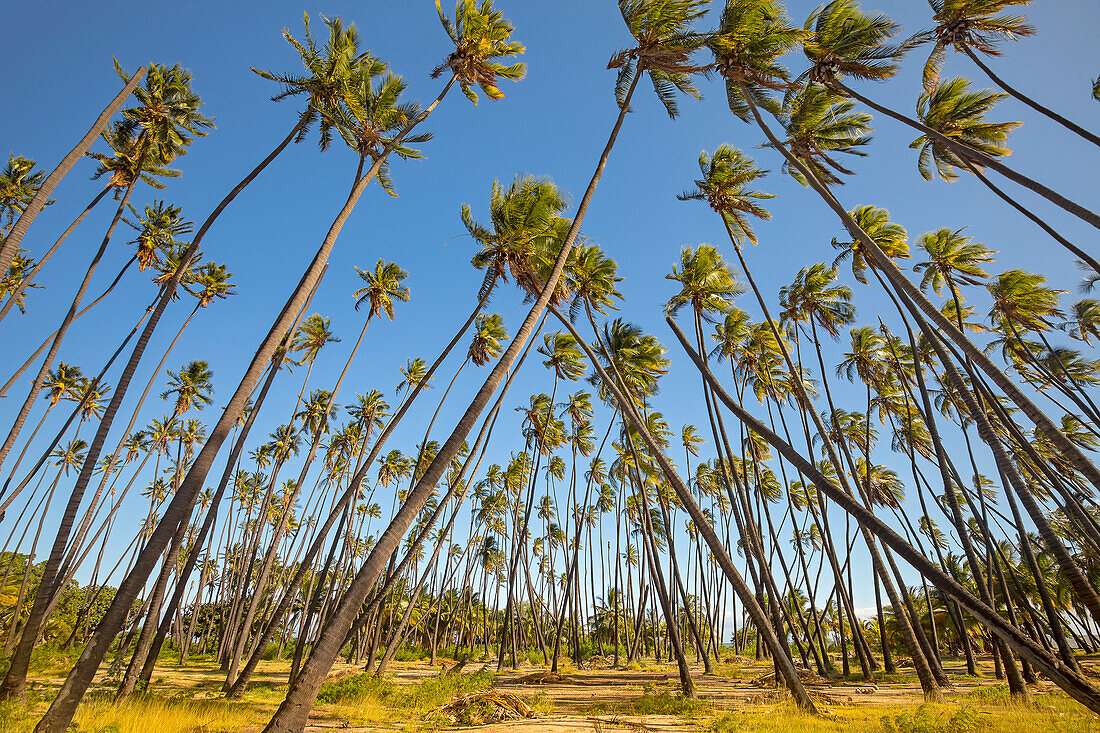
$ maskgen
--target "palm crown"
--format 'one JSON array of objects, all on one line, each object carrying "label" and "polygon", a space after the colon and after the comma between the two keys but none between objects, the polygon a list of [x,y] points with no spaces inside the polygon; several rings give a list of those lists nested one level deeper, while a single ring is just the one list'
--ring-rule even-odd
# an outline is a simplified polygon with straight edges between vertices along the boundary
[{"label": "palm crown", "polygon": [[814,80],[827,83],[841,76],[864,80],[881,81],[895,75],[902,57],[919,41],[909,38],[898,43],[889,43],[901,30],[900,26],[885,15],[865,15],[855,0],[833,0],[812,13],[806,21],[805,28],[808,35],[803,39],[803,50],[812,65],[805,75]]},{"label": "palm crown", "polygon": [[779,61],[795,47],[804,34],[802,30],[791,25],[783,5],[777,0],[727,0],[717,31],[708,37],[706,43],[715,58],[714,68],[725,78],[728,103],[732,112],[743,121],[750,120],[750,103],[772,110],[777,108],[769,92],[790,90],[791,86],[789,71]]},{"label": "palm crown", "polygon": [[[423,153],[407,145],[426,142],[432,138],[431,132],[405,136],[398,144],[395,139],[407,125],[420,114],[420,106],[414,102],[398,102],[407,85],[399,75],[388,72],[380,76],[375,74],[373,69],[359,69],[351,74],[351,80],[341,100],[324,114],[325,120],[333,122],[346,144],[364,160],[378,161],[388,146],[393,145],[392,151],[403,159],[420,159]],[[389,166],[387,162],[378,169],[377,180],[390,195],[396,197],[389,175]]]},{"label": "palm crown", "polygon": [[[1022,122],[988,122],[983,116],[1007,95],[987,90],[970,90],[968,79],[956,78],[938,84],[931,90],[920,95],[917,108],[918,117],[925,125],[951,140],[991,158],[1008,156],[1011,152],[1004,144],[1008,136]],[[924,178],[930,180],[938,175],[948,181],[958,178],[954,167],[964,167],[968,164],[980,169],[979,162],[956,148],[922,135],[909,145],[914,149],[919,149],[918,168]]]},{"label": "palm crown", "polygon": [[9,160],[5,168],[0,174],[0,233],[12,226],[14,221],[25,209],[40,187],[46,176],[42,171],[33,171],[36,161],[9,154]]},{"label": "palm crown", "polygon": [[676,90],[697,99],[702,98],[693,81],[693,75],[706,69],[691,62],[692,54],[703,46],[704,38],[691,30],[691,24],[706,14],[709,0],[618,0],[619,10],[636,45],[616,52],[609,61],[608,69],[619,69],[616,85],[616,96],[620,106],[625,105],[628,90],[634,85],[636,74],[648,72],[655,91],[670,117],[677,117]]},{"label": "palm crown", "polygon": [[928,0],[934,14],[935,28],[923,35],[923,40],[933,40],[934,44],[923,70],[923,83],[926,90],[930,90],[937,84],[947,48],[952,48],[957,51],[973,50],[989,56],[1002,55],[998,47],[1002,41],[1013,40],[1034,34],[1035,30],[1022,16],[1005,13],[1009,8],[1028,4],[1031,0]]},{"label": "palm crown", "polygon": [[392,322],[394,318],[394,301],[407,302],[410,296],[410,289],[402,283],[408,273],[394,263],[379,259],[373,271],[355,269],[356,273],[367,285],[356,290],[353,295],[356,299],[357,311],[364,303],[369,304],[368,321],[383,312]]},{"label": "palm crown", "polygon": [[309,13],[304,15],[305,35],[303,41],[296,40],[285,27],[282,34],[299,55],[306,74],[276,73],[251,67],[253,72],[266,79],[283,85],[283,91],[271,98],[276,101],[305,94],[309,99],[306,109],[302,113],[302,125],[296,140],[301,141],[309,131],[309,126],[320,116],[319,143],[322,150],[326,149],[331,141],[334,122],[325,115],[334,113],[341,102],[347,103],[350,88],[365,76],[370,77],[380,75],[385,68],[384,64],[358,48],[358,34],[354,24],[345,25],[341,18],[322,18],[328,31],[328,39],[323,47],[318,47],[310,28]]},{"label": "palm crown", "polygon": [[566,207],[565,198],[553,182],[527,175],[518,175],[506,190],[499,182],[494,181],[490,199],[490,223],[487,227],[474,221],[470,205],[464,204],[461,210],[462,221],[467,231],[481,247],[471,260],[474,267],[487,271],[479,292],[479,298],[487,298],[498,282],[508,280],[509,274],[528,292],[539,292],[541,286],[534,260],[539,252],[551,249],[553,242],[560,237],[563,222],[567,227],[569,222],[559,217]]},{"label": "palm crown", "polygon": [[[780,116],[784,123],[787,135],[786,147],[824,186],[845,183],[837,174],[850,175],[854,173],[840,163],[834,154],[839,153],[863,157],[867,154],[860,149],[871,142],[870,114],[854,111],[855,104],[835,91],[815,82],[809,82],[785,94]],[[785,161],[783,170],[804,185],[808,185],[802,173]]]},{"label": "palm crown", "polygon": [[[908,236],[904,227],[890,220],[889,211],[869,205],[863,205],[849,212],[856,225],[873,240],[878,247],[888,256],[893,259],[909,258]],[[853,236],[851,241],[841,242],[834,238],[831,243],[833,248],[840,251],[832,264],[834,268],[851,257],[853,274],[860,283],[866,284],[867,260],[859,237]]]},{"label": "palm crown", "polygon": [[[203,101],[191,90],[191,73],[178,65],[170,67],[151,63],[142,84],[135,88],[133,93],[141,105],[123,110],[124,123],[141,130],[144,145],[155,162],[167,164],[184,153],[195,137],[204,137],[213,126],[213,120],[204,116],[199,111]],[[115,68],[120,78],[125,82],[131,78],[116,61]]]},{"label": "palm crown", "polygon": [[526,74],[526,64],[518,62],[506,66],[497,60],[518,56],[525,51],[525,46],[509,38],[514,28],[493,5],[492,0],[484,0],[479,4],[473,0],[460,0],[456,3],[453,21],[444,14],[440,0],[436,0],[436,6],[442,26],[455,46],[455,50],[432,72],[432,77],[437,78],[449,69],[466,97],[476,105],[479,99],[474,87],[478,87],[490,99],[503,99],[505,95],[497,85],[499,78],[518,82]]},{"label": "palm crown", "polygon": [[695,248],[684,248],[681,253],[681,261],[679,269],[674,266],[672,273],[664,276],[681,284],[681,291],[672,297],[666,305],[666,313],[676,315],[682,307],[689,304],[701,318],[713,322],[728,311],[731,301],[743,292],[742,287],[736,282],[718,250],[712,245],[702,244]]},{"label": "palm crown", "polygon": [[732,236],[739,239],[742,235],[755,244],[757,240],[746,215],[751,215],[764,220],[770,219],[770,212],[759,205],[759,201],[775,197],[771,194],[757,191],[748,188],[753,182],[765,176],[767,172],[756,168],[755,162],[740,151],[724,143],[710,156],[704,151],[700,154],[699,165],[703,177],[695,181],[696,189],[679,194],[679,200],[705,200],[712,209],[722,216]]}]

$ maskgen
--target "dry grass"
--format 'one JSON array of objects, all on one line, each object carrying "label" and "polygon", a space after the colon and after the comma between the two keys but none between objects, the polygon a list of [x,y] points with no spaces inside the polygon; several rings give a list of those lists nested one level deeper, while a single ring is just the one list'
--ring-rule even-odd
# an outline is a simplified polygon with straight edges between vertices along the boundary
[{"label": "dry grass", "polygon": [[897,706],[842,706],[830,708],[823,715],[811,716],[802,713],[790,702],[760,706],[722,713],[700,727],[709,733],[1040,733],[1100,733],[1100,718],[1059,692],[1037,696],[1037,702],[1031,705],[984,703],[964,697],[958,702]]},{"label": "dry grass", "polygon": [[[226,733],[260,729],[268,717],[253,705],[216,700],[182,700],[138,697],[117,705],[113,701],[103,698],[91,699],[82,704],[73,723],[73,729],[82,733],[210,733]],[[0,733],[29,733],[37,722],[42,709],[27,705],[0,708]]]}]

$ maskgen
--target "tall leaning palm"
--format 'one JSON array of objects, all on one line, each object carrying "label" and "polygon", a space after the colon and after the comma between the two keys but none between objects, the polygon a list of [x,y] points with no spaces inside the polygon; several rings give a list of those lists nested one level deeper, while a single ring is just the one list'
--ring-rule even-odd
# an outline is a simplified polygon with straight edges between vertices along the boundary
[{"label": "tall leaning palm", "polygon": [[924,178],[931,181],[937,174],[944,180],[950,181],[956,179],[955,167],[964,167],[1000,198],[1037,225],[1096,272],[1100,274],[1100,263],[1056,231],[1043,219],[1002,190],[984,175],[981,161],[965,152],[972,149],[993,160],[1011,154],[1005,143],[1010,132],[1021,123],[1015,122],[994,122],[986,120],[984,116],[1004,95],[987,90],[971,90],[966,79],[954,78],[937,84],[919,96],[916,115],[923,124],[964,147],[954,148],[926,135],[922,135],[910,144],[910,148],[919,149],[918,168]]},{"label": "tall leaning palm", "polygon": [[[178,66],[151,65],[143,85],[134,89],[140,105],[122,111],[128,125],[138,130],[141,149],[136,169],[141,171],[146,160],[169,162],[185,152],[195,137],[203,136],[213,123],[200,112],[202,101],[191,88],[191,74]],[[58,589],[54,585],[76,513],[91,475],[97,469],[99,454],[134,370],[124,370],[87,452],[85,460],[65,507],[34,603],[8,671],[0,688],[0,699],[23,698],[26,690],[26,677],[32,649],[43,624],[49,602]],[[28,396],[0,450],[0,463],[4,460],[29,413],[29,407],[57,353],[66,331],[73,321],[84,293],[139,178],[135,177],[127,189],[62,323],[55,335],[32,388],[33,394]],[[119,75],[128,82],[127,74],[115,65]]]},{"label": "tall leaning palm", "polygon": [[1100,138],[1027,96],[1003,80],[982,60],[982,56],[995,57],[1001,55],[1000,45],[1004,41],[1015,41],[1035,33],[1035,29],[1021,16],[1006,12],[1015,6],[1027,5],[1031,0],[929,0],[936,26],[923,36],[934,44],[924,67],[923,78],[925,89],[930,91],[937,83],[947,50],[964,53],[999,87],[1028,106],[1092,143],[1100,146]]},{"label": "tall leaning palm", "polygon": [[822,83],[849,97],[854,98],[878,112],[915,129],[957,152],[965,154],[1013,181],[1029,189],[1082,220],[1100,229],[1100,216],[1042,184],[1001,163],[996,159],[942,134],[919,121],[875,102],[853,89],[844,79],[881,82],[893,77],[898,71],[902,58],[920,42],[919,36],[894,42],[901,30],[900,26],[883,14],[863,14],[856,0],[833,0],[811,14],[805,24],[802,46],[811,66],[802,76]]},{"label": "tall leaning palm", "polygon": [[147,67],[141,66],[101,113],[86,134],[45,179],[28,202],[17,220],[0,243],[0,273],[6,273],[19,250],[24,236],[40,211],[47,205],[54,190],[64,177],[88,151],[100,134],[107,126],[111,118],[125,102],[147,73]]},{"label": "tall leaning palm", "polygon": [[[469,432],[525,346],[556,289],[590,203],[625,118],[633,94],[643,74],[649,73],[656,89],[670,116],[676,116],[675,89],[697,95],[691,80],[691,55],[701,45],[689,26],[705,13],[705,3],[698,0],[675,0],[668,2],[620,0],[619,8],[636,45],[615,55],[609,65],[620,70],[616,86],[620,112],[555,262],[533,307],[452,432],[412,489],[387,529],[382,533],[321,632],[314,650],[266,730],[270,732],[297,730],[303,726],[325,676],[336,657],[364,601],[409,526],[430,497],[431,492],[461,448]],[[457,33],[477,32],[489,22],[483,10],[492,7],[487,0],[479,7],[469,0],[455,8],[459,19],[453,25],[444,18],[444,26],[454,41]],[[468,81],[477,80],[477,76],[466,72],[473,64],[469,54],[477,54],[492,43],[480,45],[456,43],[456,53],[446,62],[454,74],[463,73]],[[488,41],[500,35],[481,33]],[[492,15],[492,23],[500,24],[499,15]]]},{"label": "tall leaning palm", "polygon": [[[249,396],[278,346],[307,300],[326,265],[328,257],[343,226],[368,184],[375,179],[391,153],[438,105],[456,79],[454,75],[432,104],[404,123],[398,132],[385,141],[369,170],[359,178],[325,236],[311,263],[262,342],[236,390],[153,533],[116,594],[115,600],[100,623],[101,629],[96,638],[113,637],[124,621],[127,608],[137,594],[179,526],[189,517],[198,494],[220,448],[245,406]],[[105,643],[89,645],[63,685],[61,692],[39,724],[39,731],[66,729],[107,648]],[[202,235],[220,212],[303,128],[308,120],[303,115],[286,139],[244,180],[227,197],[198,231],[183,259],[184,265],[192,256]],[[182,274],[180,267],[168,283],[154,313],[162,313]],[[360,63],[353,71],[358,74],[372,74],[376,76],[383,71],[382,65],[372,64],[365,68]],[[349,88],[347,77],[337,80],[339,103],[347,107],[343,92]],[[126,369],[135,368],[140,355],[136,351]],[[364,110],[352,108],[347,112],[364,114]],[[307,85],[302,92],[313,96]],[[492,46],[491,53],[496,53],[498,47]],[[336,64],[341,70],[347,66]]]},{"label": "tall leaning palm", "polygon": [[[918,318],[927,318],[953,342],[1038,426],[1064,450],[1076,469],[1093,485],[1100,486],[1100,471],[1042,410],[912,284],[891,259],[823,184],[785,147],[762,116],[761,109],[776,109],[768,91],[790,85],[789,72],[782,66],[781,59],[806,33],[791,26],[781,6],[774,0],[730,0],[719,33],[707,44],[715,56],[715,69],[726,78],[730,110],[743,120],[753,119],[776,150],[809,181],[813,189],[860,243],[865,260],[884,275],[893,289],[907,297],[906,307]],[[879,68],[882,54],[876,51],[871,54],[872,77]],[[870,105],[882,113],[902,118],[886,108]],[[929,130],[920,124],[921,132]]]}]

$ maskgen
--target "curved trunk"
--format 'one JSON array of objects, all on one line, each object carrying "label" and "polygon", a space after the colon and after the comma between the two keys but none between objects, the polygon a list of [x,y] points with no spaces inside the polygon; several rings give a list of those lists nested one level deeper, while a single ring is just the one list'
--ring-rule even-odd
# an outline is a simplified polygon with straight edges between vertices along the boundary
[{"label": "curved trunk", "polygon": [[114,114],[121,106],[144,77],[148,68],[141,65],[118,94],[100,114],[88,132],[60,162],[44,181],[41,186],[0,245],[0,273],[7,273],[24,236],[38,214],[47,203],[53,191],[63,178],[88,151]]},{"label": "curved trunk", "polygon": [[584,217],[629,107],[629,101],[640,77],[639,73],[635,78],[589,185],[579,204],[577,213],[542,292],[513,339],[453,431],[376,544],[322,631],[313,652],[279,709],[266,727],[264,732],[296,731],[304,725],[325,676],[335,660],[346,633],[351,628],[358,611],[411,522],[429,498],[432,488],[441,477],[495,391],[528,339],[556,289]]},{"label": "curved trunk", "polygon": [[77,217],[67,229],[62,233],[51,247],[35,264],[31,272],[12,292],[0,312],[0,322],[4,319],[13,305],[19,302],[22,295],[28,287],[30,287],[41,270],[60,246],[91,211],[111,189],[109,186],[101,190]]},{"label": "curved trunk", "polygon": [[941,570],[935,563],[918,552],[863,505],[824,477],[812,462],[804,458],[770,429],[738,405],[724,390],[671,318],[666,319],[685,351],[708,381],[721,401],[744,423],[763,438],[790,463],[805,475],[817,488],[934,584],[940,591],[954,600],[1006,643],[1013,651],[1029,661],[1069,695],[1095,712],[1100,712],[1100,692],[1021,631],[1012,625]]},{"label": "curved trunk", "polygon": [[1005,91],[1018,100],[1095,145],[1100,146],[1100,137],[1082,128],[1076,124],[1035,101],[1005,82],[991,70],[969,46],[963,46],[963,50],[970,59],[985,72],[991,80]]},{"label": "curved trunk", "polygon": [[[25,361],[0,388],[0,398],[4,397],[9,389],[13,386],[18,379],[33,363],[37,358],[52,342],[59,332],[55,330],[45,338],[43,342],[33,354],[29,357]],[[75,322],[103,300],[114,288],[131,265],[136,261],[136,257],[131,257],[121,269],[109,286],[93,301],[76,313],[72,320]],[[145,319],[145,314],[138,320],[138,324]],[[146,308],[146,315],[152,307]]]},{"label": "curved trunk", "polygon": [[785,654],[764,609],[757,602],[755,595],[746,583],[734,564],[724,545],[696,502],[690,490],[683,482],[646,427],[645,423],[637,414],[630,400],[624,396],[615,382],[608,377],[591,349],[567,319],[555,309],[550,310],[566,327],[585,351],[590,361],[616,399],[621,409],[640,435],[699,531],[703,536],[716,560],[734,589],[774,657],[779,672],[799,707],[810,712],[816,712],[816,707],[806,691],[790,658]]}]

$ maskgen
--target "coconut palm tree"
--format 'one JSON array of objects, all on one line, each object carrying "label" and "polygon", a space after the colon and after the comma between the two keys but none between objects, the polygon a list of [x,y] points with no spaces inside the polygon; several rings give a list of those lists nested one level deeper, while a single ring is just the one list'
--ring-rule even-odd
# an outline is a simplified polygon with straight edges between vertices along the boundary
[{"label": "coconut palm tree", "polygon": [[467,358],[477,366],[484,366],[502,354],[504,349],[503,342],[507,336],[501,316],[498,314],[482,315],[477,316],[474,326],[474,335],[467,353]]},{"label": "coconut palm tree", "polygon": [[407,277],[407,273],[394,263],[389,263],[379,259],[373,272],[356,269],[356,273],[367,285],[356,290],[353,295],[356,300],[355,307],[357,311],[364,303],[369,305],[367,321],[384,313],[391,322],[394,318],[394,301],[408,302],[410,293],[409,288],[401,283]]},{"label": "coconut palm tree", "polygon": [[1000,45],[1005,41],[1015,41],[1034,34],[1035,30],[1024,17],[1006,12],[1015,6],[1027,5],[1031,0],[929,0],[936,26],[925,34],[924,39],[934,43],[923,71],[923,83],[927,91],[937,84],[947,50],[964,53],[997,85],[1023,103],[1096,145],[1100,145],[1100,138],[1042,105],[1005,82],[986,65],[981,56],[995,57],[1002,55]]},{"label": "coconut palm tree", "polygon": [[[787,135],[785,143],[790,151],[825,185],[842,184],[843,180],[839,175],[852,175],[853,171],[845,167],[835,155],[839,153],[862,157],[866,155],[861,148],[871,142],[870,114],[854,111],[855,104],[829,88],[813,82],[807,82],[786,92],[780,113]],[[808,185],[797,169],[785,164],[783,170],[804,185]]]},{"label": "coconut palm tree", "polygon": [[0,273],[7,273],[21,245],[22,239],[38,214],[47,204],[55,188],[65,176],[87,152],[111,119],[146,75],[147,67],[142,66],[127,80],[122,89],[100,114],[88,132],[43,181],[0,243]]},{"label": "coconut palm tree", "polygon": [[[908,234],[904,227],[890,220],[889,211],[865,204],[854,209],[849,214],[860,230],[872,238],[881,251],[892,259],[906,259],[910,257]],[[858,236],[853,235],[852,242],[840,242],[834,238],[831,243],[834,248],[840,251],[832,264],[834,269],[847,259],[851,259],[852,274],[859,283],[867,284],[866,273],[868,265]]]},{"label": "coconut palm tree", "polygon": [[[42,186],[46,175],[41,171],[34,171],[36,161],[16,156],[11,152],[6,168],[0,172],[0,234],[6,234],[13,226],[17,216],[21,216]],[[48,201],[46,205],[54,202]]]},{"label": "coconut palm tree", "polygon": [[213,374],[207,362],[199,360],[190,362],[182,367],[179,372],[168,371],[169,380],[167,385],[168,389],[161,394],[161,398],[166,400],[174,396],[173,418],[178,418],[193,409],[201,409],[205,406],[211,404],[213,391],[212,382]]},{"label": "coconut palm tree", "polygon": [[900,26],[883,14],[868,15],[862,12],[856,0],[832,0],[810,15],[804,28],[803,49],[812,66],[802,76],[821,83],[933,138],[959,154],[968,156],[1038,194],[1088,223],[1100,228],[1100,216],[973,148],[951,139],[922,123],[876,103],[855,91],[841,79],[847,78],[864,81],[884,81],[897,73],[902,57],[921,41],[919,36],[891,43],[900,31]]},{"label": "coconut palm tree", "polygon": [[[642,75],[649,72],[668,113],[675,116],[674,89],[692,92],[690,55],[702,44],[690,31],[690,25],[704,13],[703,3],[696,0],[676,0],[672,2],[652,2],[644,0],[620,0],[620,10],[637,45],[613,56],[612,66],[619,69],[618,84],[619,114],[589,185],[578,206],[577,212],[562,242],[561,249],[536,302],[462,418],[375,546],[321,635],[314,652],[266,730],[271,732],[300,726],[304,716],[367,595],[402,536],[431,495],[431,491],[461,447],[480,414],[526,344],[557,287],[590,202],[624,120],[632,96]],[[467,57],[476,52],[475,46],[456,46],[464,51],[448,57],[447,66],[455,74],[471,65]],[[453,40],[471,32],[471,22],[444,24]],[[455,12],[469,16],[478,7],[470,0],[463,1]],[[492,7],[487,0],[480,8]],[[482,47],[496,48],[491,42]]]},{"label": "coconut palm tree", "polygon": [[984,175],[982,163],[966,151],[973,150],[990,159],[1000,158],[1011,153],[1004,144],[1010,132],[1021,123],[1012,122],[996,123],[987,121],[984,116],[1004,95],[985,90],[971,92],[967,79],[955,78],[938,84],[920,95],[917,107],[917,117],[923,124],[939,133],[943,138],[959,143],[964,147],[952,147],[926,135],[922,135],[910,144],[910,148],[919,149],[918,168],[926,180],[932,180],[937,173],[944,180],[950,181],[957,178],[955,167],[964,167],[999,197],[1036,224],[1095,271],[1100,273],[1100,263],[1067,240],[1040,217],[998,187]]},{"label": "coconut palm tree", "polygon": [[52,246],[35,262],[33,268],[0,311],[0,319],[6,316],[13,303],[19,303],[26,288],[35,287],[34,281],[61,246],[84,219],[108,193],[113,192],[116,201],[139,180],[155,189],[161,190],[166,186],[159,178],[176,177],[182,174],[147,153],[141,129],[126,121],[118,121],[110,124],[101,136],[111,149],[111,154],[90,152],[86,155],[100,161],[92,177],[95,181],[107,175],[107,183],[56,240]]}]

